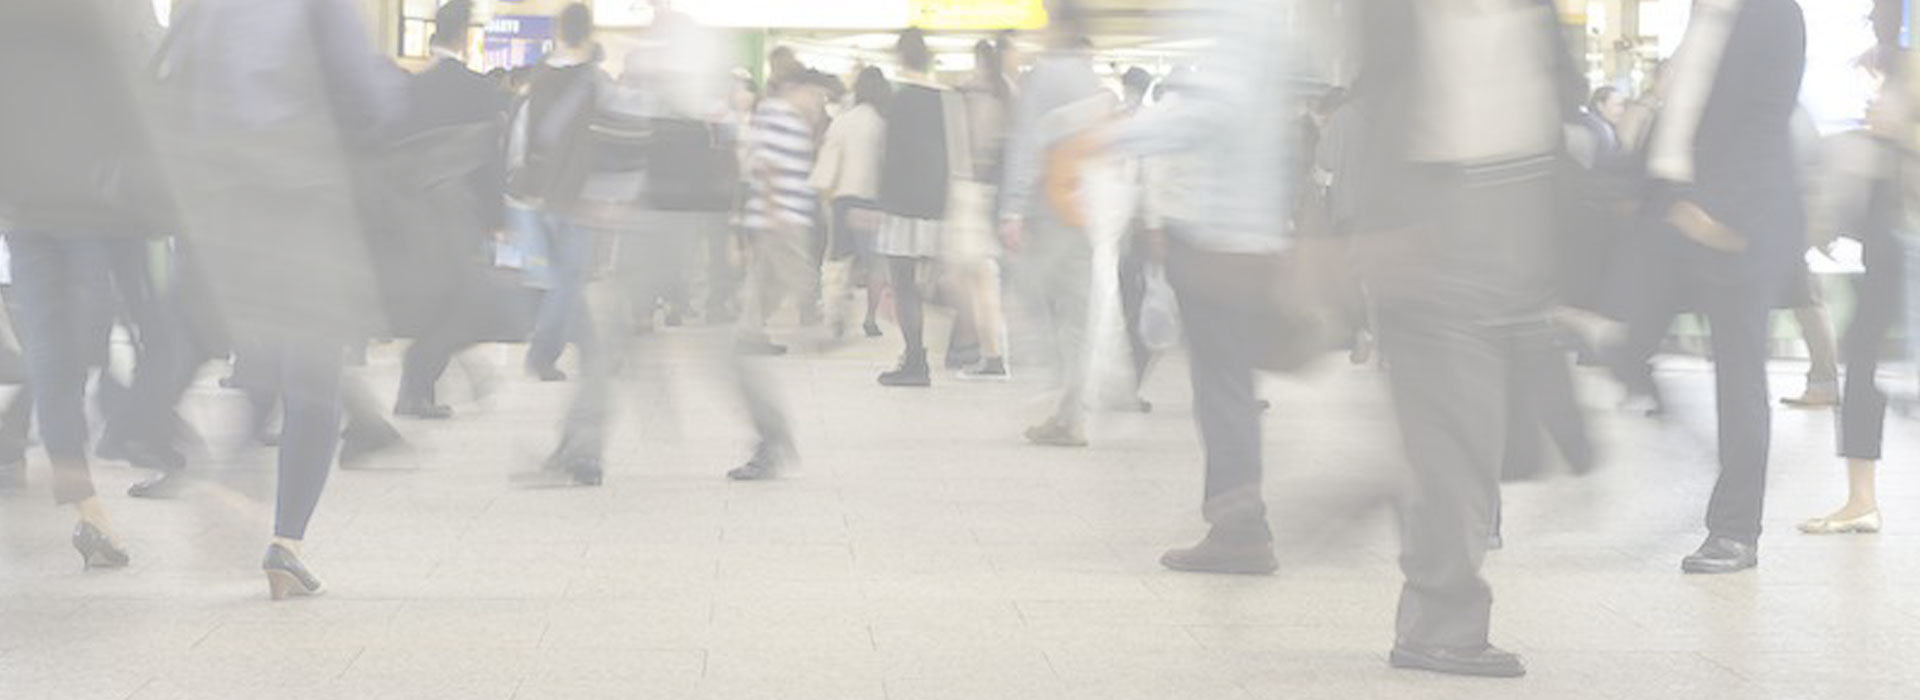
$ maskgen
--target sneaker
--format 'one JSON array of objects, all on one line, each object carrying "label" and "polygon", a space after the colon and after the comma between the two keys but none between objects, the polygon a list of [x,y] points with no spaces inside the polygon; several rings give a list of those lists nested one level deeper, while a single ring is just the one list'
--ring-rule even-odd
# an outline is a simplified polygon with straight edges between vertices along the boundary
[{"label": "sneaker", "polygon": [[972,381],[1006,381],[1011,377],[1003,357],[991,357],[982,359],[959,371],[958,375],[960,379]]}]

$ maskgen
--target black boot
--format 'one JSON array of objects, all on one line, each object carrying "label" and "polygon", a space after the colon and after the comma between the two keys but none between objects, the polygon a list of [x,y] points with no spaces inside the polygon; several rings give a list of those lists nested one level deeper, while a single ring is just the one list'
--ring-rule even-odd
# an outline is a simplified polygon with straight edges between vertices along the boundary
[{"label": "black boot", "polygon": [[903,354],[899,367],[894,370],[880,375],[878,380],[881,385],[891,387],[931,387],[931,375],[924,350],[911,350]]}]

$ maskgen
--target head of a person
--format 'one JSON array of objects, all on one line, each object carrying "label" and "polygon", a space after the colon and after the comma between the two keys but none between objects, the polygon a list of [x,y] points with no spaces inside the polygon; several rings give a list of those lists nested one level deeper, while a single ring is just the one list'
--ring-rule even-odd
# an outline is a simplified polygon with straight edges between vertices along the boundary
[{"label": "head of a person", "polygon": [[1612,86],[1602,86],[1593,92],[1588,106],[1590,113],[1604,120],[1610,124],[1618,124],[1625,113],[1627,102],[1625,94]]},{"label": "head of a person", "polygon": [[860,71],[855,79],[853,92],[855,105],[870,105],[883,111],[892,94],[892,86],[879,67],[869,66]]},{"label": "head of a person", "polygon": [[592,37],[594,29],[593,11],[585,3],[574,3],[564,8],[558,16],[557,25],[557,37],[563,45],[576,49],[584,49]]},{"label": "head of a person", "polygon": [[792,47],[779,46],[772,50],[768,56],[768,85],[784,82],[807,68],[799,61]]},{"label": "head of a person", "polygon": [[895,49],[903,68],[908,71],[923,74],[931,73],[933,57],[927,43],[925,33],[917,28],[911,28],[901,33],[896,43]]},{"label": "head of a person", "polygon": [[433,47],[462,54],[467,48],[471,29],[473,8],[470,0],[452,0],[439,8],[435,16],[435,30],[430,40]]},{"label": "head of a person", "polygon": [[790,106],[816,125],[824,124],[827,116],[827,106],[837,101],[844,93],[844,86],[839,79],[820,71],[809,68],[804,68],[781,84],[778,95]]},{"label": "head of a person", "polygon": [[1045,7],[1048,17],[1047,31],[1049,38],[1049,47],[1059,50],[1083,50],[1091,43],[1084,11],[1078,0],[1046,0]]},{"label": "head of a person", "polygon": [[1144,69],[1136,66],[1128,69],[1123,73],[1121,80],[1124,92],[1124,98],[1127,104],[1136,106],[1144,103],[1154,81],[1152,75]]},{"label": "head of a person", "polygon": [[976,74],[985,78],[998,78],[1004,76],[1006,72],[1003,60],[1003,55],[996,43],[984,39],[979,41],[974,45],[973,52]]}]

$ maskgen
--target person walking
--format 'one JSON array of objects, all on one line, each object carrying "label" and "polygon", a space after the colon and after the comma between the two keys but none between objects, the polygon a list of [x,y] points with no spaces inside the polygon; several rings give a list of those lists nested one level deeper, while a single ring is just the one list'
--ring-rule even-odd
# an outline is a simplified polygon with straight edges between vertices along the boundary
[{"label": "person walking", "polygon": [[558,44],[530,79],[529,93],[509,128],[508,193],[537,209],[536,222],[551,251],[550,287],[540,305],[524,363],[528,374],[544,381],[563,381],[568,377],[556,365],[567,343],[575,344],[585,364],[597,347],[584,295],[596,247],[594,233],[579,226],[573,215],[591,171],[589,128],[605,77],[594,64],[593,13],[585,4],[573,3],[562,10],[556,20]]},{"label": "person walking", "polygon": [[1025,303],[1050,334],[1050,347],[1060,396],[1050,416],[1024,433],[1030,444],[1065,447],[1086,447],[1086,397],[1090,362],[1089,313],[1092,293],[1093,243],[1086,228],[1087,220],[1080,190],[1088,133],[1114,115],[1112,95],[1100,88],[1087,47],[1086,28],[1080,6],[1071,0],[1050,0],[1049,47],[1027,75],[1016,99],[1005,164],[1006,172],[999,210],[1002,243],[1020,257]]},{"label": "person walking", "polygon": [[366,337],[380,322],[375,285],[354,198],[350,161],[378,142],[404,111],[404,73],[373,50],[355,8],[343,0],[261,3],[250,0],[199,0],[180,9],[157,71],[168,100],[178,107],[172,172],[179,174],[182,230],[205,262],[209,288],[236,333],[258,343],[260,370],[277,379],[284,424],[279,443],[274,534],[262,563],[272,598],[316,595],[323,586],[302,559],[302,547],[341,440],[342,374],[347,346]]}]

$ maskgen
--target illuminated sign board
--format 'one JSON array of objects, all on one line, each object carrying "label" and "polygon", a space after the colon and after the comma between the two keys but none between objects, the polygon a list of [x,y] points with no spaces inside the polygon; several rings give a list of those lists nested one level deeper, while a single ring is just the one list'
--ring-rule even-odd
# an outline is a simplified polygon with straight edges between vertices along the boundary
[{"label": "illuminated sign board", "polygon": [[1040,29],[1047,25],[1047,15],[1043,0],[914,0],[911,23],[915,26],[932,30],[949,30]]}]

